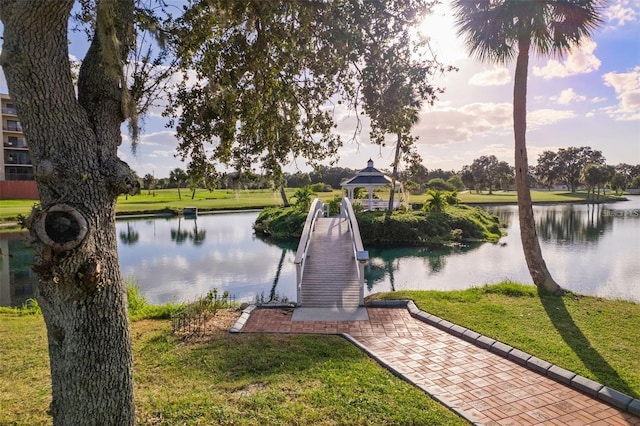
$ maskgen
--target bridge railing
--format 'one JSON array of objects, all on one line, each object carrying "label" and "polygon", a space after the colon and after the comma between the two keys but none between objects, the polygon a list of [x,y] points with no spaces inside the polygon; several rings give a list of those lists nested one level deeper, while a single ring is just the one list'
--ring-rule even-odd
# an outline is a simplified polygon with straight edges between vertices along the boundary
[{"label": "bridge railing", "polygon": [[301,294],[301,287],[304,270],[304,266],[312,234],[315,228],[316,219],[324,214],[324,210],[322,200],[317,197],[312,203],[308,214],[304,226],[294,262],[296,266],[296,288],[297,304],[302,305]]},{"label": "bridge railing", "polygon": [[360,293],[359,298],[359,304],[364,306],[364,267],[369,258],[368,251],[364,250],[358,224],[351,202],[347,197],[343,197],[341,203],[341,216],[346,218],[351,236],[352,244],[355,258],[357,262],[357,267]]}]

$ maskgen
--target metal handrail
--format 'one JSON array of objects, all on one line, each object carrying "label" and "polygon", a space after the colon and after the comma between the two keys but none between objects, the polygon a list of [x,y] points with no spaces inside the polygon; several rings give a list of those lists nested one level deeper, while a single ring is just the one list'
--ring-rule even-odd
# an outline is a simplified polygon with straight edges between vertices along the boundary
[{"label": "metal handrail", "polygon": [[364,250],[358,224],[351,202],[347,197],[343,197],[341,204],[341,216],[346,218],[351,235],[354,257],[358,263],[358,274],[360,294],[359,297],[359,304],[364,306],[364,267],[369,258],[368,251]]},{"label": "metal handrail", "polygon": [[302,280],[306,258],[313,230],[314,232],[316,220],[320,214],[323,214],[323,204],[321,199],[316,198],[311,205],[301,236],[294,262],[296,266],[296,282],[297,304],[302,305],[301,294],[301,290]]}]

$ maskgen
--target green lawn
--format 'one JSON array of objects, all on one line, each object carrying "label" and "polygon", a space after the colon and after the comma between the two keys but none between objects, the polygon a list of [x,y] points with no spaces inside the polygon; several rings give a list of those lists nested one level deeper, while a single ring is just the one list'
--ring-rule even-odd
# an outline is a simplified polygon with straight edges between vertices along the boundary
[{"label": "green lawn", "polygon": [[[355,425],[380,424],[463,425],[467,423],[415,387],[397,378],[344,339],[336,336],[286,335],[232,335],[225,331],[205,341],[190,343],[175,339],[171,334],[169,320],[143,320],[132,323],[134,351],[134,384],[137,425],[325,425],[346,424]],[[0,311],[0,356],[2,360],[0,371],[0,424],[23,425],[52,424],[47,412],[51,389],[44,322],[40,315],[18,315]]]},{"label": "green lawn", "polygon": [[[414,387],[398,379],[345,340],[336,336],[290,335],[232,335],[224,331],[197,342],[188,342],[172,337],[169,320],[142,320],[133,322],[135,394],[138,424],[251,424],[348,424],[363,425],[372,423],[393,425],[418,424],[456,425],[465,423]],[[372,299],[413,299],[422,310],[501,341],[543,359],[637,398],[640,394],[640,357],[629,355],[640,353],[637,329],[640,319],[640,304],[567,294],[561,298],[538,294],[534,287],[510,283],[458,291],[406,291],[373,295]],[[46,414],[51,392],[45,328],[41,314],[25,314],[6,308],[0,310],[0,359],[0,424],[30,425],[51,423]]]},{"label": "green lawn", "polygon": [[[260,209],[266,207],[283,205],[280,194],[271,190],[243,190],[239,191],[227,190],[197,190],[193,199],[188,189],[181,189],[182,199],[179,199],[177,189],[164,189],[153,191],[151,195],[146,189],[136,196],[119,196],[117,210],[118,214],[125,214],[169,212],[174,213],[186,207],[193,206],[202,211],[215,210],[227,210],[255,208]],[[516,203],[516,193],[497,191],[492,194],[484,193],[480,194],[465,192],[458,194],[462,203],[477,203],[481,204],[504,203]],[[535,203],[549,203],[582,202],[586,201],[586,192],[573,193],[564,191],[532,191],[532,198]],[[19,214],[28,215],[32,207],[38,201],[30,200],[1,200],[0,205],[0,221],[10,222],[15,221]],[[423,203],[427,198],[427,194],[421,195],[412,195],[408,198],[411,203]],[[340,194],[340,191],[329,192],[315,194],[324,200],[328,200]],[[286,192],[290,201],[295,201],[292,197],[297,188],[287,188]],[[621,197],[609,196],[601,200],[616,201]],[[384,199],[388,197],[387,193],[380,191],[375,194]]]},{"label": "green lawn", "polygon": [[[251,209],[252,208],[261,209],[265,207],[282,205],[281,193],[270,190],[243,190],[239,191],[227,190],[197,190],[193,199],[188,189],[181,189],[181,199],[179,198],[177,189],[154,190],[151,194],[145,190],[134,196],[122,196],[118,197],[117,214],[132,214],[168,212],[174,213],[186,207],[195,206],[201,211],[218,210]],[[30,200],[1,200],[0,205],[0,221],[14,221],[19,214],[28,215],[32,207],[38,201]],[[335,195],[339,195],[340,191],[316,193],[316,195],[325,200],[332,199]],[[290,202],[296,202],[292,198],[297,188],[288,188],[286,192]]]}]

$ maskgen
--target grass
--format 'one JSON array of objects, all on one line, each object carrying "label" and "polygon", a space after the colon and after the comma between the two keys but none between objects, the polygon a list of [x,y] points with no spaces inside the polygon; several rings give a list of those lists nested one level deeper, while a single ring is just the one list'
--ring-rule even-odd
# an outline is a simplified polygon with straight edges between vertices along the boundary
[{"label": "grass", "polygon": [[[262,208],[282,205],[280,194],[269,189],[259,190],[217,190],[211,191],[198,189],[192,201],[189,189],[181,189],[182,199],[178,199],[178,189],[163,189],[154,191],[151,195],[145,190],[135,196],[122,196],[118,197],[117,214],[174,213],[190,206],[198,207],[200,211]],[[586,192],[546,191],[532,191],[532,198],[534,203],[548,203],[585,202],[587,198]],[[503,203],[516,203],[516,193],[497,191],[492,194],[485,193],[479,194],[467,192],[457,194],[462,203],[480,204]],[[32,207],[38,201],[30,200],[0,200],[0,221],[15,221],[18,215],[28,215]],[[340,190],[331,192],[320,192],[315,195],[327,201],[340,194]],[[427,194],[421,195],[411,195],[409,199],[411,203],[423,203],[427,198]],[[613,196],[601,197],[601,201],[618,201],[623,198]],[[290,199],[297,188],[287,188],[286,193]],[[382,198],[388,198],[388,193],[380,191],[375,194]]]},{"label": "grass", "polygon": [[511,283],[448,292],[432,291],[403,291],[372,295],[372,299],[412,299],[420,309],[510,345],[523,351],[637,398],[640,398],[640,357],[629,354],[640,354],[640,341],[637,334],[640,321],[640,304],[625,301],[609,300],[593,297],[581,296],[571,293],[558,297],[538,293],[535,287]]},{"label": "grass", "polygon": [[[485,204],[506,203],[513,204],[517,202],[517,193],[514,191],[494,191],[493,194],[484,193],[466,192],[457,194],[462,203],[475,204]],[[592,201],[587,199],[587,193],[584,191],[579,191],[574,193],[566,191],[543,191],[535,190],[530,192],[534,203],[556,203],[579,202],[583,202]],[[601,196],[598,201],[601,202],[612,202],[624,200],[624,197],[620,197],[613,195]]]},{"label": "grass", "polygon": [[[142,425],[169,424],[371,424],[423,424],[456,425],[465,423],[414,387],[396,378],[342,338],[333,336],[252,334],[234,335],[224,332],[199,341],[178,340],[170,333],[171,321],[142,319],[132,323],[137,423]],[[538,293],[534,287],[507,282],[501,284],[458,291],[406,291],[373,295],[372,299],[413,299],[421,309],[496,339],[637,398],[640,394],[640,357],[629,355],[640,353],[640,342],[637,338],[637,325],[640,318],[640,304],[568,294],[560,298]],[[45,327],[41,314],[31,305],[21,309],[0,308],[0,358],[0,424],[50,424],[46,411],[50,400],[50,382]]]},{"label": "grass", "polygon": [[[367,425],[371,423],[395,425],[415,424],[462,425],[467,423],[417,389],[389,373],[344,339],[334,336],[288,335],[234,335],[224,332],[207,341],[189,342],[178,340],[171,335],[169,320],[141,320],[132,323],[134,354],[134,378],[137,425],[176,424],[202,425],[219,424],[249,425],[268,424],[328,425],[333,424]],[[2,361],[0,372],[0,424],[30,425],[52,423],[46,414],[51,390],[44,323],[41,315],[22,315],[16,310],[12,313],[6,310],[0,313],[0,354]]]},{"label": "grass", "polygon": [[[248,209],[254,208],[259,209],[272,206],[282,206],[282,200],[279,193],[268,189],[260,190],[243,190],[239,191],[227,190],[197,190],[194,199],[191,199],[191,192],[187,189],[181,189],[182,199],[179,199],[177,189],[163,189],[154,191],[151,195],[145,190],[134,196],[119,196],[117,204],[117,214],[123,215],[130,214],[165,213],[174,214],[186,207],[197,207],[201,211]],[[19,215],[28,215],[36,200],[0,200],[0,221],[15,221]],[[321,192],[314,195],[328,201],[341,191]],[[295,202],[291,198],[297,188],[288,188],[286,192],[290,202]]]}]

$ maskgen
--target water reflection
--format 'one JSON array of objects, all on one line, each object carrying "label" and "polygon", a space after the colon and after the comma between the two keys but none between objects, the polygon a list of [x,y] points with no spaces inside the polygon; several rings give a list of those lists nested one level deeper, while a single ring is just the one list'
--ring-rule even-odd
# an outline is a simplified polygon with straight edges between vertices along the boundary
[{"label": "water reflection", "polygon": [[[605,205],[560,205],[534,206],[537,229],[546,263],[555,279],[565,288],[579,293],[604,297],[640,301],[640,263],[636,260],[640,247],[640,219],[640,197],[634,197],[631,201]],[[434,290],[457,290],[507,279],[532,284],[523,255],[519,233],[517,206],[492,206],[485,209],[498,216],[506,226],[507,235],[495,244],[486,243],[460,250],[447,250],[432,252],[416,249],[394,249],[370,250],[370,265],[367,283],[370,292],[417,289]]]},{"label": "water reflection", "polygon": [[[116,221],[116,230],[119,240],[119,261],[124,276],[135,280],[151,304],[192,300],[215,288],[222,292],[227,291],[239,301],[296,299],[294,254],[297,244],[267,241],[256,237],[251,227],[258,212],[242,212],[199,216],[195,218],[159,218]],[[630,202],[598,206],[577,205],[535,206],[534,211],[544,257],[553,276],[564,287],[583,294],[640,301],[640,262],[636,259],[640,248],[640,196]],[[407,289],[461,289],[507,279],[531,283],[524,259],[519,236],[517,206],[494,206],[486,209],[499,216],[508,234],[495,244],[486,243],[433,251],[421,248],[369,248],[370,261],[366,267],[366,293]],[[33,255],[25,243],[26,233],[0,234],[0,305],[19,305],[32,296],[37,280],[30,268]]]},{"label": "water reflection", "polygon": [[549,242],[555,242],[558,244],[584,244],[597,243],[600,237],[613,226],[613,217],[602,215],[602,205],[584,205],[582,206],[569,206],[564,209],[545,209],[537,220],[537,226],[539,238],[544,241]]},{"label": "water reflection", "polygon": [[[416,268],[427,277],[433,276],[445,270],[448,260],[452,256],[463,255],[479,248],[482,244],[478,243],[476,244],[469,244],[461,247],[445,248],[438,250],[411,247],[405,248],[375,248],[369,249],[370,260],[365,267],[365,279],[367,288],[370,293],[377,292],[376,284],[380,283],[384,286],[388,281],[389,291],[396,291],[396,273],[401,267],[405,269],[405,265],[408,261],[412,264],[411,268]],[[399,284],[404,287],[403,283]]]}]

